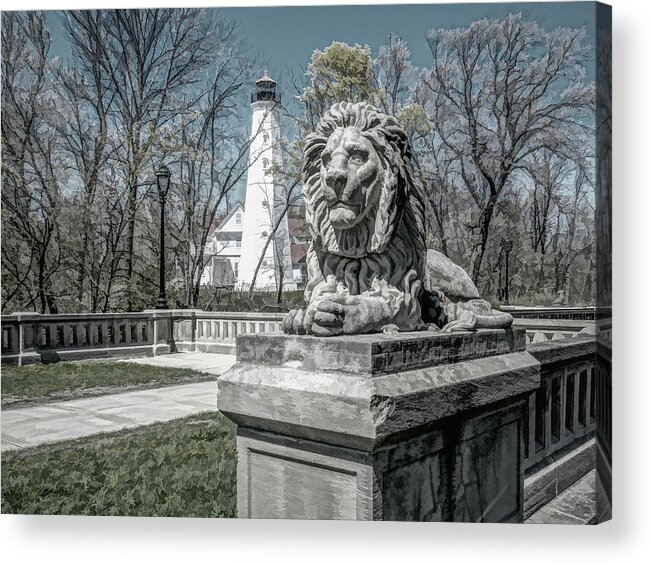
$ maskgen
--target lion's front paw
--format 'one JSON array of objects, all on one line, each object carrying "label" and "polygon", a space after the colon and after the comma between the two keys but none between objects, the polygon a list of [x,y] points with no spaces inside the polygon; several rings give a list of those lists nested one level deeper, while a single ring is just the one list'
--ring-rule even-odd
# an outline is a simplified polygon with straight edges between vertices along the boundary
[{"label": "lion's front paw", "polygon": [[344,320],[346,312],[346,307],[342,304],[329,299],[325,299],[317,304],[316,309],[310,316],[311,320],[311,326],[309,332],[317,336],[333,336],[342,334],[344,331]]},{"label": "lion's front paw", "polygon": [[442,330],[446,332],[459,331],[472,331],[476,329],[477,323],[477,316],[474,312],[467,310],[462,310],[458,313],[458,317],[444,326]]},{"label": "lion's front paw", "polygon": [[297,309],[295,310],[290,310],[283,319],[283,332],[289,334],[305,334],[306,330],[304,325],[305,315],[305,309]]},{"label": "lion's front paw", "polygon": [[393,324],[386,324],[388,325],[384,325],[381,329],[384,334],[389,335],[396,335],[400,330],[400,329],[397,325]]}]

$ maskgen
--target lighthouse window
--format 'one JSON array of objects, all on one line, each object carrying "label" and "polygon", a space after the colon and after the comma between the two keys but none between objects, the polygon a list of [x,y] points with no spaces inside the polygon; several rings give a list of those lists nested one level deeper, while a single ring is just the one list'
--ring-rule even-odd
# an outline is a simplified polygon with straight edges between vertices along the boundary
[{"label": "lighthouse window", "polygon": [[241,247],[241,241],[240,239],[236,239],[235,244],[236,247],[239,248]]},{"label": "lighthouse window", "polygon": [[269,160],[267,158],[263,158],[263,166],[266,170],[268,168],[269,164]]},{"label": "lighthouse window", "polygon": [[267,132],[263,132],[263,140],[265,143],[268,142],[269,138],[269,136]]},{"label": "lighthouse window", "polygon": [[240,212],[237,212],[235,217],[236,225],[241,225],[242,215]]},{"label": "lighthouse window", "polygon": [[265,200],[267,199],[263,200],[262,205],[264,208],[268,208],[268,204],[269,205],[267,200]]}]

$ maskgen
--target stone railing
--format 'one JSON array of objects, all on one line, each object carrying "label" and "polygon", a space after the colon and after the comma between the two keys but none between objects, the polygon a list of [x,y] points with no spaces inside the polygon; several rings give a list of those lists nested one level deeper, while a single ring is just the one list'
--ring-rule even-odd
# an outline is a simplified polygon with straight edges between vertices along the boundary
[{"label": "stone railing", "polygon": [[525,518],[595,467],[594,435],[595,431],[595,411],[598,394],[595,367],[595,344],[594,335],[557,341],[533,343],[527,349],[541,364],[541,385],[535,393],[531,395],[524,423],[525,439]]},{"label": "stone railing", "polygon": [[[196,351],[234,354],[236,336],[246,334],[268,333],[280,331],[284,313],[222,312],[207,312],[200,310],[149,310],[133,313],[38,315],[34,313],[20,313],[2,316],[2,362],[6,364],[27,364],[37,362],[118,356],[164,354],[170,352],[183,352]],[[516,318],[513,325],[527,329],[527,344],[566,339],[594,330],[594,322],[574,319],[530,319]]]},{"label": "stone railing", "polygon": [[569,338],[581,336],[583,334],[593,334],[595,325],[593,321],[569,319],[544,319],[514,318],[514,327],[522,327],[526,329],[527,333],[527,344],[534,343],[562,340]]},{"label": "stone railing", "polygon": [[500,310],[510,313],[514,318],[535,319],[545,319],[550,320],[554,319],[563,320],[595,320],[595,307],[531,307],[509,306],[501,306]]},{"label": "stone railing", "polygon": [[237,335],[281,332],[281,323],[285,313],[227,312],[207,312],[200,310],[173,310],[173,352],[189,352],[193,351],[234,354]]},{"label": "stone railing", "polygon": [[[40,315],[33,313],[20,313],[2,316],[2,363],[19,365],[43,362],[55,362],[61,360],[76,360],[86,358],[114,357],[151,354],[169,352],[166,329],[161,327],[156,312],[136,312],[130,313]],[[162,350],[157,350],[157,346],[163,346]]]},{"label": "stone railing", "polygon": [[6,365],[16,365],[95,358],[154,355],[176,352],[198,351],[234,354],[236,337],[241,334],[279,332],[284,313],[208,312],[197,310],[149,310],[143,312],[42,315],[34,313],[20,313],[2,316],[2,363]]}]

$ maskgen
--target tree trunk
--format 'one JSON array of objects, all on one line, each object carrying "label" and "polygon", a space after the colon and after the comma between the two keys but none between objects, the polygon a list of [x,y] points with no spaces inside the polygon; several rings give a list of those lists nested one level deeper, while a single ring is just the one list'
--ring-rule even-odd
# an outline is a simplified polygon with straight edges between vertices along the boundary
[{"label": "tree trunk", "polygon": [[487,245],[489,233],[490,225],[494,213],[496,196],[491,196],[486,205],[480,217],[480,244],[479,251],[473,262],[472,279],[476,286],[479,286],[479,281],[483,260]]}]

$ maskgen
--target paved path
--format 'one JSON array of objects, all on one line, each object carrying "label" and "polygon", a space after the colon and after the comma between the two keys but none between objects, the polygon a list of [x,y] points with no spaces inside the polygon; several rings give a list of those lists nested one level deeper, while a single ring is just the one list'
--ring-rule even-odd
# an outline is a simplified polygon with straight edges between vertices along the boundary
[{"label": "paved path", "polygon": [[235,355],[211,353],[190,352],[192,353],[179,353],[164,355],[153,357],[140,357],[125,359],[120,359],[120,362],[128,362],[156,366],[182,368],[187,368],[202,372],[218,375],[222,374],[235,363]]},{"label": "paved path", "polygon": [[596,511],[596,488],[595,484],[596,476],[594,469],[570,487],[530,516],[525,522],[532,524],[567,524],[586,525],[594,522]]},{"label": "paved path", "polygon": [[[77,438],[97,433],[151,424],[157,421],[165,421],[190,415],[204,411],[216,410],[217,386],[215,381],[173,386],[58,402],[27,408],[9,410],[1,412],[1,451],[18,449],[53,442]],[[222,373],[234,363],[234,357],[230,355],[191,353],[182,353],[151,358],[130,359],[129,362],[165,366],[183,367],[218,375]]]}]

